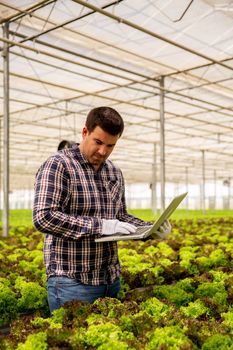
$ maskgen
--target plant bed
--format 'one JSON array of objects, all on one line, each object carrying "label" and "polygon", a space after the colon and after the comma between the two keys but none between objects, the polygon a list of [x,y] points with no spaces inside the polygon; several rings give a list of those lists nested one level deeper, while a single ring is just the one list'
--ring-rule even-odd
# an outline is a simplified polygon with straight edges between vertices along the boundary
[{"label": "plant bed", "polygon": [[[0,316],[10,324],[10,334],[2,334],[0,341],[0,348],[4,350],[52,349],[101,350],[182,349],[226,350],[233,348],[233,258],[233,218],[209,218],[205,219],[172,220],[173,230],[168,240],[124,241],[119,243],[119,255],[122,267],[122,288],[118,299],[107,298],[98,300],[92,305],[75,302],[67,303],[50,317],[46,300],[45,275],[42,258],[42,243],[43,235],[31,229],[25,232],[15,231],[9,238],[0,240],[2,258],[0,254],[1,261],[0,284],[5,297],[4,305],[8,305],[8,312],[4,314],[3,305]],[[31,315],[21,315],[26,304]]]}]

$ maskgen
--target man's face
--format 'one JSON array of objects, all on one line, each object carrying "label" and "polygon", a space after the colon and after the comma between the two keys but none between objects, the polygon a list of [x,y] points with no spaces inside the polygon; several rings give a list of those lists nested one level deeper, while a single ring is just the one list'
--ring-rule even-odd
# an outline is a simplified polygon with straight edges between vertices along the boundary
[{"label": "man's face", "polygon": [[82,141],[80,145],[80,150],[87,160],[91,163],[95,170],[98,170],[101,165],[109,156],[113,150],[116,143],[119,138],[119,135],[112,135],[106,132],[98,126],[90,133],[85,126],[83,129],[82,134]]}]

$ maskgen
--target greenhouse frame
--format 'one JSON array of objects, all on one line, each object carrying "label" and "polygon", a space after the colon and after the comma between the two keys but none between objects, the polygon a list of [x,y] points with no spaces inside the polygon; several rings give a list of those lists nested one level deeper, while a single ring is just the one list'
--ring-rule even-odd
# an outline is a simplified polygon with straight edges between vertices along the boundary
[{"label": "greenhouse frame", "polygon": [[[52,0],[37,1],[29,0],[5,0],[0,3],[1,23],[1,73],[2,77],[1,92],[1,187],[3,198],[4,219],[6,223],[9,207],[9,194],[19,190],[32,190],[37,169],[46,158],[57,150],[59,142],[66,140],[79,142],[87,113],[93,107],[107,105],[119,111],[125,122],[125,130],[110,158],[123,170],[126,184],[147,183],[152,189],[152,206],[164,208],[168,195],[165,184],[172,183],[185,190],[195,184],[200,190],[200,207],[206,208],[206,187],[209,182],[215,184],[212,196],[214,201],[216,196],[216,184],[220,183],[227,188],[227,207],[231,207],[231,183],[233,160],[233,111],[232,106],[233,78],[233,44],[232,40],[233,24],[233,2],[229,0],[186,0],[181,2],[177,0],[150,0],[140,1],[118,0],[114,1]],[[158,195],[156,183],[161,187]]]}]

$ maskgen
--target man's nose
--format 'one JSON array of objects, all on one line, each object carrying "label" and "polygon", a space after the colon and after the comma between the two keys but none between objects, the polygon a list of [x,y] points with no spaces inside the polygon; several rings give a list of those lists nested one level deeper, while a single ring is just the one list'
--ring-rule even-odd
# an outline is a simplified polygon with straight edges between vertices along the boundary
[{"label": "man's nose", "polygon": [[101,145],[99,149],[99,154],[102,154],[100,155],[105,156],[107,153],[107,147],[105,145]]}]

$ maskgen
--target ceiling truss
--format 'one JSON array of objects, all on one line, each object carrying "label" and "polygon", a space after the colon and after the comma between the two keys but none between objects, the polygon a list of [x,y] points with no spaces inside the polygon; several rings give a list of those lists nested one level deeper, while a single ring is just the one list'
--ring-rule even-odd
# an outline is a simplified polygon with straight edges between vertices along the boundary
[{"label": "ceiling truss", "polygon": [[[233,34],[233,15],[228,6],[216,9],[215,2],[201,0],[180,2],[168,0],[162,1],[133,1],[125,0],[108,2],[101,0],[85,1],[81,0],[33,1],[8,0],[1,2],[0,9],[2,29],[7,22],[9,26],[9,39],[0,36],[1,51],[5,43],[9,44],[10,67],[10,189],[32,188],[37,168],[48,156],[55,152],[60,141],[64,139],[79,141],[87,113],[93,107],[107,105],[117,109],[123,116],[125,123],[125,131],[111,157],[122,168],[127,182],[151,182],[153,177],[154,144],[157,144],[158,162],[156,169],[158,180],[160,175],[159,153],[160,149],[160,94],[162,89],[164,93],[165,109],[165,157],[166,181],[177,183],[186,182],[201,183],[203,174],[203,151],[205,155],[205,175],[208,182],[217,178],[222,180],[231,178],[233,162]],[[3,108],[0,112],[1,130],[3,130]],[[0,98],[3,106],[3,83]],[[3,75],[3,62],[1,62],[0,74]],[[164,89],[159,83],[164,78]],[[1,161],[3,145],[1,141]],[[220,29],[221,37],[217,36]]]}]

